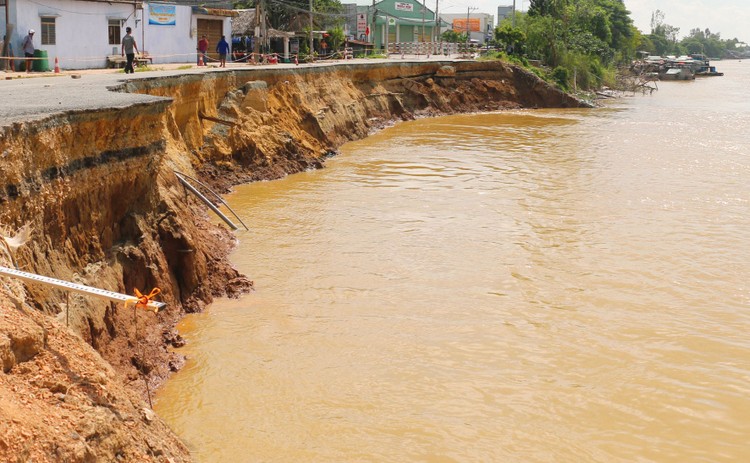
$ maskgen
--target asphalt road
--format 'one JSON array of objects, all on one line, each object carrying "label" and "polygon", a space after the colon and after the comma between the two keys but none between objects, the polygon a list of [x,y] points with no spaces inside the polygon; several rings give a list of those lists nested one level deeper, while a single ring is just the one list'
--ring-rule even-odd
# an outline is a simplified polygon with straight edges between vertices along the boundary
[{"label": "asphalt road", "polygon": [[[393,59],[363,59],[328,61],[323,61],[310,64],[299,64],[253,65],[230,63],[223,69],[215,67],[193,67],[189,69],[183,69],[187,64],[156,64],[152,66],[154,70],[127,75],[118,70],[104,69],[65,71],[59,74],[47,73],[0,72],[0,115],[0,127],[19,122],[38,120],[55,113],[62,112],[111,108],[122,108],[137,104],[160,101],[160,97],[112,91],[109,89],[131,80],[176,76],[214,72],[218,73],[242,70],[267,69],[301,68],[317,66],[349,65],[359,63],[391,62],[425,62],[425,56],[400,58]],[[451,58],[435,55],[429,60],[451,61]]]},{"label": "asphalt road", "polygon": [[[0,80],[0,126],[7,126],[17,122],[38,120],[55,113],[106,108],[120,108],[159,100],[159,98],[145,95],[114,92],[108,89],[126,81],[126,74],[106,73],[92,73],[82,71],[73,73],[36,75],[18,77],[11,80]],[[80,75],[78,79],[71,78],[71,74]],[[149,72],[141,74],[155,74]]]}]

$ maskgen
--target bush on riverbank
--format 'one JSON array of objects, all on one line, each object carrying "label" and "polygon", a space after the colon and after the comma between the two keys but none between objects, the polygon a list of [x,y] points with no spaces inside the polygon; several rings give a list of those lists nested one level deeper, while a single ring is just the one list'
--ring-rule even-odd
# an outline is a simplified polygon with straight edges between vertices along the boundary
[{"label": "bush on riverbank", "polygon": [[548,75],[547,80],[556,83],[563,89],[579,89],[588,90],[615,85],[617,65],[633,60],[641,34],[634,26],[627,10],[621,2],[609,0],[580,0],[576,2],[539,0],[532,1],[527,13],[517,12],[515,18],[505,18],[495,30],[494,38],[497,45],[511,52],[513,56],[541,62],[552,71],[554,75]]}]

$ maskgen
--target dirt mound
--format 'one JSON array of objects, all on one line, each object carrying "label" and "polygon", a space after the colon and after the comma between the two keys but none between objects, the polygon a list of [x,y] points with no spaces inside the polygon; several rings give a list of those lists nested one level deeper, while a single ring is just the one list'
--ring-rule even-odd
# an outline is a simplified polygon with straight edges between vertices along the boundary
[{"label": "dirt mound", "polygon": [[106,461],[170,462],[190,461],[188,450],[132,389],[144,384],[127,384],[97,352],[59,321],[23,304],[23,287],[19,284],[7,283],[0,288],[0,351],[3,367],[0,377],[0,462],[83,462]]}]

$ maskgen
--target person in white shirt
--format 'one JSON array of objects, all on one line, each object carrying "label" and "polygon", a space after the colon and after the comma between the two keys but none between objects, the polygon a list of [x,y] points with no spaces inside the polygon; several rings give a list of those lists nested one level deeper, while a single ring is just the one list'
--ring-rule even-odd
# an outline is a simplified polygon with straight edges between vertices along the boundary
[{"label": "person in white shirt", "polygon": [[34,56],[35,49],[33,43],[33,38],[35,31],[32,29],[30,29],[22,44],[23,51],[26,58],[25,65],[27,74],[31,72],[32,63],[32,59]]}]

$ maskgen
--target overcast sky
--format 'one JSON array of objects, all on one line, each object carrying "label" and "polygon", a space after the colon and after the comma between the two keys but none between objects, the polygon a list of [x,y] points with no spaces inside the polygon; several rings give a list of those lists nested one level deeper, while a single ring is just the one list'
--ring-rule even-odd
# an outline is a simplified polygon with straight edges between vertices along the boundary
[{"label": "overcast sky", "polygon": [[[665,13],[665,23],[680,28],[680,37],[687,35],[692,28],[709,29],[714,33],[719,32],[723,39],[737,38],[741,41],[750,42],[750,0],[624,0],[636,27],[645,33],[650,33],[650,21],[652,12],[658,9]],[[468,7],[477,8],[476,12],[487,13],[497,17],[497,6],[512,5],[514,0],[439,0],[439,12],[455,14],[466,13]],[[528,10],[529,0],[516,0],[516,9]],[[425,0],[428,9],[435,10],[435,0]],[[356,0],[360,4],[373,4],[367,0]]]},{"label": "overcast sky", "polygon": [[665,13],[664,23],[680,28],[680,37],[687,35],[692,28],[709,29],[715,33],[720,33],[723,39],[737,38],[741,41],[750,42],[750,0],[623,0],[629,11],[636,27],[645,33],[649,33],[651,16],[652,12],[658,9]]}]

